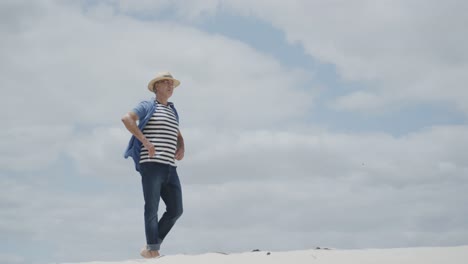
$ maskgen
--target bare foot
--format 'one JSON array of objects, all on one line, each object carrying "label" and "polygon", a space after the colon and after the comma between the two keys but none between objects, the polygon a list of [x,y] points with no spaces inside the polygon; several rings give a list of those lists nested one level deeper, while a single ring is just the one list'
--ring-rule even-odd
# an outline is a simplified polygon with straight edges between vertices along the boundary
[{"label": "bare foot", "polygon": [[156,258],[160,256],[159,251],[155,250],[150,250],[146,249],[146,247],[141,250],[140,255],[145,258]]}]

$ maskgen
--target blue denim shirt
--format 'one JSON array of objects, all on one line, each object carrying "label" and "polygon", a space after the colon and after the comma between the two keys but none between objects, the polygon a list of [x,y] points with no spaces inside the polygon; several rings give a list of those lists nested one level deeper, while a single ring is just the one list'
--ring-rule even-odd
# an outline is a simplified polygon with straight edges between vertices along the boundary
[{"label": "blue denim shirt", "polygon": [[[133,110],[139,118],[139,122],[138,127],[142,131],[152,116],[156,109],[156,101],[154,97],[150,100],[146,100],[139,103]],[[129,142],[124,154],[124,158],[132,157],[134,161],[136,171],[140,172],[140,153],[142,144],[136,137],[132,135]],[[177,122],[179,122],[179,117],[173,103],[169,101],[168,105],[173,109],[176,116]]]}]

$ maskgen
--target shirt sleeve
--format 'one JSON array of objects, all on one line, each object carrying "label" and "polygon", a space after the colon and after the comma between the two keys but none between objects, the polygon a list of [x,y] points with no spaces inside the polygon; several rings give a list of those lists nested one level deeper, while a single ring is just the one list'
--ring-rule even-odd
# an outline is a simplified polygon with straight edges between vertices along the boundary
[{"label": "shirt sleeve", "polygon": [[148,110],[148,101],[141,101],[135,108],[134,107],[132,111],[138,115],[140,121],[145,117]]}]

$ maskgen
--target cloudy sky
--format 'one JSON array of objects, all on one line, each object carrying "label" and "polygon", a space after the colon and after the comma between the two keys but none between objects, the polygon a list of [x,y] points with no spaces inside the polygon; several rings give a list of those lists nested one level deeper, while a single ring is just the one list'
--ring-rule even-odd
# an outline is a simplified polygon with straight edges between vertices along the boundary
[{"label": "cloudy sky", "polygon": [[144,245],[143,204],[140,176],[133,168],[133,161],[123,159],[123,152],[130,136],[119,119],[140,101],[151,97],[145,86],[157,72],[168,70],[182,82],[171,99],[177,107],[186,144],[186,158],[177,164],[184,195],[184,213],[162,247],[163,254],[198,253],[214,251],[241,252],[257,248],[267,250],[295,250],[324,246],[339,248],[375,248],[468,245],[468,160],[465,153],[468,148],[468,38],[466,32],[468,4],[463,0],[325,1],[296,0],[291,2],[252,0],[133,1],[93,0],[32,1],[4,0],[0,3],[1,128],[0,133],[0,263],[41,263],[67,261],[118,260],[138,257],[139,249]]}]

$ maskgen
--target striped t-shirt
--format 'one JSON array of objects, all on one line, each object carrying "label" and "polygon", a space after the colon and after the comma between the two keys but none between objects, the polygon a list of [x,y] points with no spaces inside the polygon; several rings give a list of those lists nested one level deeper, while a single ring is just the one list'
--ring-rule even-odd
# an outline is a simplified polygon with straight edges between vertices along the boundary
[{"label": "striped t-shirt", "polygon": [[178,131],[179,131],[177,119],[171,107],[156,102],[156,109],[152,116],[142,131],[144,135],[155,147],[156,151],[154,157],[149,157],[148,150],[142,145],[140,156],[140,163],[149,162],[158,162],[175,166],[175,154],[177,145]]}]

